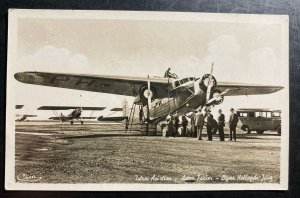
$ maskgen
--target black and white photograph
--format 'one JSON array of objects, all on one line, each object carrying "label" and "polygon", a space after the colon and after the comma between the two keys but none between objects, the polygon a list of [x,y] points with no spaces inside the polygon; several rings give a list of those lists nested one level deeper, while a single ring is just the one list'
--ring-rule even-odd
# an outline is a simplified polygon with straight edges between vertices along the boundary
[{"label": "black and white photograph", "polygon": [[289,122],[289,20],[288,15],[190,13],[186,12],[130,11],[46,10],[10,9],[8,16],[8,56],[7,69],[5,190],[143,191],[270,190],[288,190]]}]

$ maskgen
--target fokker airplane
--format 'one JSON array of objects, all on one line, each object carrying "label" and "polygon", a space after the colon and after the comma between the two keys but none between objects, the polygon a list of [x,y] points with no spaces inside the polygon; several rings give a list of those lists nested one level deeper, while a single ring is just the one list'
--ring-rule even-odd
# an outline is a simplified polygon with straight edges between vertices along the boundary
[{"label": "fokker airplane", "polygon": [[[81,124],[85,123],[81,120],[86,119],[96,119],[96,117],[81,117],[81,114],[83,110],[97,111],[101,111],[105,109],[105,107],[83,107],[65,106],[42,106],[37,109],[39,110],[52,110],[56,116],[54,117],[50,117],[49,119],[53,120],[57,120],[63,122],[61,123],[69,121],[72,125],[74,122],[74,120],[78,120]],[[65,116],[61,113],[60,115],[55,111],[60,110],[72,110],[73,108],[73,110],[69,115]]]},{"label": "fokker airplane", "polygon": [[225,96],[253,95],[268,94],[284,89],[280,86],[275,86],[251,84],[240,83],[218,82],[212,74],[213,70],[213,65],[210,74],[206,74],[199,78],[192,77],[177,79],[178,78],[152,77],[139,77],[119,76],[95,75],[59,73],[37,72],[21,72],[14,75],[17,80],[24,83],[47,86],[64,88],[81,90],[105,93],[131,96],[136,97],[134,102],[143,104],[145,106],[148,102],[149,110],[149,123],[157,123],[166,117],[167,115],[176,111],[181,114],[191,111],[205,105],[209,106],[213,105],[217,105],[223,102]]}]

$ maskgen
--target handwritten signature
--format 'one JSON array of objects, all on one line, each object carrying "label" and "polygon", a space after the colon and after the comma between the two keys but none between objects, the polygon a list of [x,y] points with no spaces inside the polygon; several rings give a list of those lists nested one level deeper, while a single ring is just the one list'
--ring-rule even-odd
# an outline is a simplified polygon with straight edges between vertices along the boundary
[{"label": "handwritten signature", "polygon": [[38,177],[34,175],[29,175],[25,173],[20,173],[22,174],[17,175],[17,178],[18,182],[34,182],[38,181],[42,179],[42,177]]}]

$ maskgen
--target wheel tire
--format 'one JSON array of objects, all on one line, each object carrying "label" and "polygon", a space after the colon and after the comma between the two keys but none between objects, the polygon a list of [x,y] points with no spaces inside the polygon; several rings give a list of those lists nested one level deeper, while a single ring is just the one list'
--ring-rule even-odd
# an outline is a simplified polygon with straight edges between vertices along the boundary
[{"label": "wheel tire", "polygon": [[251,133],[251,131],[248,127],[246,128],[247,134],[249,134]]},{"label": "wheel tire", "polygon": [[262,130],[255,131],[259,134],[263,134],[265,132],[263,130]]},{"label": "wheel tire", "polygon": [[279,136],[281,136],[281,126],[277,127],[277,130],[276,130]]}]

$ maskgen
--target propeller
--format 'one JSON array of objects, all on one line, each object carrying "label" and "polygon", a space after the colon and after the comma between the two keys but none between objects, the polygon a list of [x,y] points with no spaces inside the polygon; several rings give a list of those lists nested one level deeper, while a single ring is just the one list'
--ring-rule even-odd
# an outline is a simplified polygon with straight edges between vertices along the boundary
[{"label": "propeller", "polygon": [[212,63],[211,70],[211,72],[209,76],[207,88],[206,99],[207,103],[208,102],[210,98],[211,89],[213,86],[212,79],[213,69],[214,63]]},{"label": "propeller", "polygon": [[148,104],[149,109],[151,109],[151,98],[152,98],[150,86],[150,82],[149,75],[148,76],[147,87],[148,88],[147,91],[148,98],[147,96]]},{"label": "propeller", "polygon": [[217,101],[221,100],[222,96],[226,94],[229,90],[230,89],[226,89],[226,90],[219,94],[220,93],[216,92],[215,96],[214,96],[209,100],[208,100],[206,104],[209,104],[215,101]]}]

